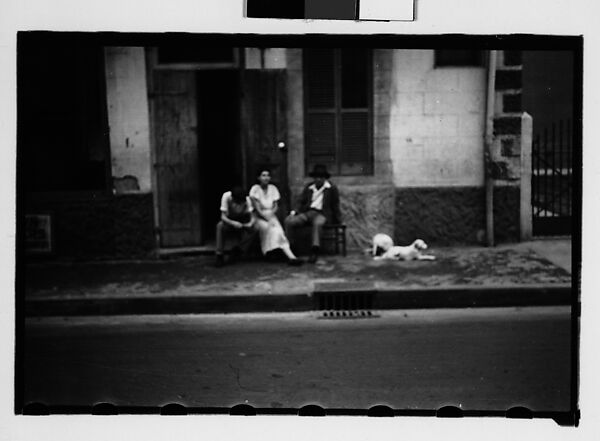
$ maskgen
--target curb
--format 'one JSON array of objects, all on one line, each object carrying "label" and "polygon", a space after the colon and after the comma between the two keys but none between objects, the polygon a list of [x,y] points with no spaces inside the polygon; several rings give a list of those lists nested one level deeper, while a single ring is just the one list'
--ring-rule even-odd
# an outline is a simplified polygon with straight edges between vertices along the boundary
[{"label": "curb", "polygon": [[240,295],[164,296],[127,298],[119,297],[72,299],[59,298],[29,299],[24,302],[25,316],[119,315],[140,314],[242,313],[255,312],[298,312],[315,310],[402,309],[488,307],[572,305],[572,288],[570,284],[548,284],[544,285],[466,286],[410,288],[378,290],[374,289],[318,289],[311,293],[301,294],[254,294]]}]

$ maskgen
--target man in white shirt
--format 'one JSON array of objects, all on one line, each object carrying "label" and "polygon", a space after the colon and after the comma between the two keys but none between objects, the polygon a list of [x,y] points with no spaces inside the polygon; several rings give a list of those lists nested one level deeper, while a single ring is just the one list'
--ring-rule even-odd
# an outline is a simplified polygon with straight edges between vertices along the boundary
[{"label": "man in white shirt", "polygon": [[237,185],[230,191],[226,192],[222,195],[220,208],[221,214],[221,218],[216,227],[216,265],[221,266],[225,263],[224,258],[224,241],[225,235],[232,236],[236,239],[236,245],[233,249],[233,256],[237,257],[241,254],[247,252],[255,237],[257,232],[252,214],[253,208],[250,198],[246,196],[241,186]]},{"label": "man in white shirt", "polygon": [[286,233],[290,241],[293,236],[293,229],[305,225],[311,225],[312,229],[312,244],[309,262],[314,263],[317,259],[320,252],[320,238],[323,225],[328,224],[337,224],[341,223],[341,216],[339,202],[339,193],[337,187],[327,180],[330,176],[325,165],[317,164],[309,174],[313,178],[313,182],[305,186],[300,198],[300,203],[297,210],[292,210],[290,214],[285,220]]}]

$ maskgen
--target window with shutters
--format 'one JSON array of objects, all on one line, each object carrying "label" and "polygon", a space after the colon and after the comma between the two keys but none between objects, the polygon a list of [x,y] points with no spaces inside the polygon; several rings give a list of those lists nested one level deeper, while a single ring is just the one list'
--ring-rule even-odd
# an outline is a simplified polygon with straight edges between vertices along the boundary
[{"label": "window with shutters", "polygon": [[333,175],[371,175],[373,170],[372,127],[372,66],[370,50],[360,48],[328,49],[304,49],[305,135],[305,162],[307,174],[315,164],[325,164]]}]

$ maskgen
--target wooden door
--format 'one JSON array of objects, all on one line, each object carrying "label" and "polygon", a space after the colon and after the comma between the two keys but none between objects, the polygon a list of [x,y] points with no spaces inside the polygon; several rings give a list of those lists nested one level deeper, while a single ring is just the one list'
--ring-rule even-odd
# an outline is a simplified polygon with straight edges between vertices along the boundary
[{"label": "wooden door", "polygon": [[154,133],[155,167],[160,238],[160,247],[173,247],[201,245],[201,223],[197,127],[196,90],[195,71],[153,70],[151,89],[153,129]]},{"label": "wooden door", "polygon": [[[249,187],[256,182],[258,168],[267,167],[271,170],[273,183],[279,188],[282,198],[279,213],[284,214],[289,208],[289,193],[287,175],[286,151],[287,147],[286,103],[285,86],[285,70],[247,70],[243,72],[242,89],[242,134],[241,138],[245,168],[245,184]],[[281,142],[285,143],[286,147],[282,149],[277,145]]]}]

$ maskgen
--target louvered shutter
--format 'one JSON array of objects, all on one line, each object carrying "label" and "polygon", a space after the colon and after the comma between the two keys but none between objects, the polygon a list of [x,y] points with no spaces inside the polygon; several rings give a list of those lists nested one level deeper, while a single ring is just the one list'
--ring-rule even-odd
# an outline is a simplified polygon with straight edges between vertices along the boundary
[{"label": "louvered shutter", "polygon": [[306,117],[306,167],[308,171],[317,163],[328,165],[334,173],[338,172],[335,165],[337,161],[336,154],[336,110],[335,87],[335,58],[333,49],[307,49],[305,53],[306,104],[307,108]]},{"label": "louvered shutter", "polygon": [[348,48],[340,50],[340,114],[340,139],[339,154],[340,170],[342,175],[353,175],[370,174],[372,170],[371,161],[370,101],[369,96],[371,89],[369,85],[371,77],[370,72],[371,63],[369,50],[362,48]]},{"label": "louvered shutter", "polygon": [[371,61],[370,52],[365,49],[329,49],[308,49],[304,50],[305,82],[305,141],[306,171],[310,170],[317,163],[326,164],[333,174],[350,175],[359,175],[372,174],[371,107],[371,72]]},{"label": "louvered shutter", "polygon": [[311,49],[306,51],[306,56],[305,60],[307,69],[307,73],[306,77],[308,92],[308,108],[311,109],[319,108],[324,109],[335,109],[335,82],[334,53],[334,49]]},{"label": "louvered shutter", "polygon": [[335,129],[335,114],[319,113],[317,114],[308,114],[308,122],[307,143],[309,155],[309,162],[334,164],[336,160],[335,149],[336,142]]},{"label": "louvered shutter", "polygon": [[342,113],[341,118],[341,174],[369,174],[371,169],[370,165],[369,130],[369,116],[367,111]]}]

